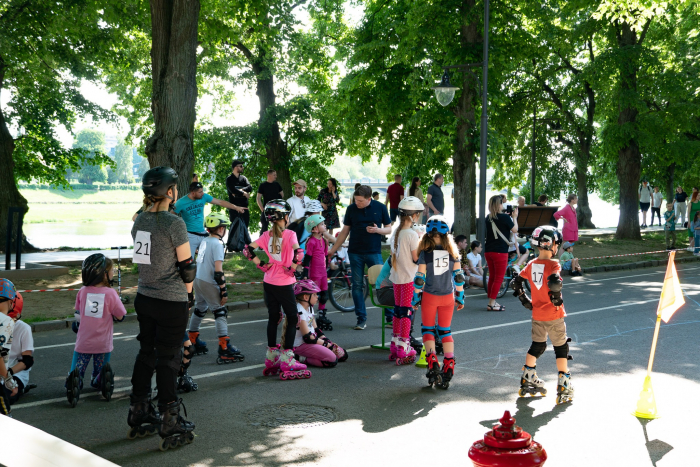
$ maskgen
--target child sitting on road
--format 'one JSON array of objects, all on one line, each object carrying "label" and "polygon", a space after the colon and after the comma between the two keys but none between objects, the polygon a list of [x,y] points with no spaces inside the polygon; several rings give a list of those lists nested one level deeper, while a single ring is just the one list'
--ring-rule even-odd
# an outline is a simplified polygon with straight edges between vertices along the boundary
[{"label": "child sitting on road", "polygon": [[93,361],[93,370],[90,384],[94,388],[100,390],[104,398],[109,402],[114,388],[114,373],[109,363],[113,345],[113,321],[123,321],[126,311],[116,291],[111,288],[114,273],[112,260],[101,254],[97,253],[87,257],[82,263],[82,281],[84,285],[77,294],[75,306],[75,320],[73,329],[77,334],[76,343],[70,370],[65,386],[68,400],[72,408],[77,405],[83,385],[83,379],[91,357]]},{"label": "child sitting on road", "polygon": [[326,316],[326,303],[328,299],[328,280],[326,264],[326,258],[328,251],[328,245],[323,235],[327,231],[324,218],[318,213],[307,218],[304,224],[305,230],[311,234],[306,243],[306,250],[302,265],[304,269],[301,277],[309,278],[316,283],[320,291],[318,312],[319,316],[318,323],[320,329],[327,330],[332,330],[332,323]]},{"label": "child sitting on road", "polygon": [[[316,324],[313,306],[317,303],[320,290],[317,284],[309,279],[303,279],[294,284],[294,289],[299,317],[297,322],[294,349],[295,357],[299,362],[318,367],[335,367],[337,363],[346,361],[348,357],[347,352],[336,344],[331,342]],[[285,329],[289,322],[285,321]]]},{"label": "child sitting on road", "polygon": [[14,284],[7,279],[0,278],[0,415],[10,415],[10,398],[18,394],[18,387],[14,379],[11,371],[8,365],[9,361],[9,353],[12,347],[12,343],[14,327],[14,320],[8,315],[13,309],[17,293]]},{"label": "child sitting on road", "polygon": [[[568,367],[570,339],[566,335],[565,313],[561,291],[562,287],[561,266],[553,257],[556,255],[558,247],[562,242],[562,236],[556,227],[546,225],[535,228],[532,235],[531,244],[539,248],[539,256],[528,264],[513,282],[514,296],[518,297],[524,307],[532,311],[532,343],[527,353],[520,385],[519,396],[540,394],[546,395],[545,383],[536,374],[536,361],[546,351],[548,335],[553,344],[559,373],[557,388],[557,405],[573,399],[574,392]],[[532,293],[532,299],[525,294],[523,283],[529,280]]]},{"label": "child sitting on road", "polygon": [[578,259],[574,257],[573,252],[573,246],[570,242],[566,242],[561,246],[564,251],[561,256],[559,261],[563,270],[568,271],[571,276],[582,276],[582,271]]},{"label": "child sitting on road", "polygon": [[[667,205],[667,210],[664,214],[665,223],[664,224],[665,241],[667,246],[666,250],[675,250],[676,238],[676,234],[675,230],[676,226],[676,216],[673,202],[669,202]],[[673,238],[672,239],[672,243],[669,245],[669,237]]]}]

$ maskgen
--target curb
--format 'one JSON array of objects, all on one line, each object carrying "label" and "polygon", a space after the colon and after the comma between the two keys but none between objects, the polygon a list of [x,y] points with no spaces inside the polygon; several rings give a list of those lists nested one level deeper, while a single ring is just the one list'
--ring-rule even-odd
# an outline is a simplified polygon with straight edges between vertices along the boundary
[{"label": "curb", "polygon": [[[668,264],[668,259],[663,260],[651,260],[629,263],[588,267],[583,267],[582,270],[584,274],[599,272],[605,272],[634,269],[652,267],[664,266]],[[691,263],[700,261],[700,257],[691,256],[691,257],[676,258],[676,263]]]}]

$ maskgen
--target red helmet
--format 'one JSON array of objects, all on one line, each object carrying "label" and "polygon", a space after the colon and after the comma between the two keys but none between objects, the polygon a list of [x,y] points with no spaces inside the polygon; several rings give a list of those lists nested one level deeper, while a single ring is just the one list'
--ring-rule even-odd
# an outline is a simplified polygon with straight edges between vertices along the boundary
[{"label": "red helmet", "polygon": [[319,293],[321,291],[318,285],[313,281],[309,279],[305,279],[299,281],[294,284],[294,295]]},{"label": "red helmet", "polygon": [[20,319],[23,307],[23,298],[21,293],[17,292],[14,300],[13,309],[8,314],[9,317],[15,320]]}]

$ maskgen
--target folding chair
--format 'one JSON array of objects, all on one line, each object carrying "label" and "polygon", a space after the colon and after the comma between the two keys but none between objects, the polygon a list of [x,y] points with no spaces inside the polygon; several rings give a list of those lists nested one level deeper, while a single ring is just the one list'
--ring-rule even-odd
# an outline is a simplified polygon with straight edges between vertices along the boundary
[{"label": "folding chair", "polygon": [[393,306],[382,305],[377,303],[375,300],[375,289],[377,289],[376,282],[377,278],[381,272],[383,265],[375,265],[370,267],[368,271],[369,293],[372,305],[381,309],[382,309],[382,313],[380,313],[381,323],[381,330],[382,334],[381,339],[381,345],[371,345],[371,348],[389,350],[390,348],[386,345],[385,334],[385,330],[387,325],[392,329],[392,323],[386,323],[384,311],[383,310],[388,309],[393,310]]}]

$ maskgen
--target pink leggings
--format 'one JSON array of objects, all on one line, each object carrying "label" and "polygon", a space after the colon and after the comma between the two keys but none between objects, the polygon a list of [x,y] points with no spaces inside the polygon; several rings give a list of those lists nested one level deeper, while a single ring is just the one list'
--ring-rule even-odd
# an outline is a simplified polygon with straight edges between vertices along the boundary
[{"label": "pink leggings", "polygon": [[295,354],[306,357],[305,363],[312,366],[319,367],[334,366],[337,361],[337,357],[334,352],[320,344],[308,344],[304,343],[294,349]]}]

